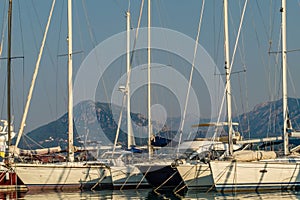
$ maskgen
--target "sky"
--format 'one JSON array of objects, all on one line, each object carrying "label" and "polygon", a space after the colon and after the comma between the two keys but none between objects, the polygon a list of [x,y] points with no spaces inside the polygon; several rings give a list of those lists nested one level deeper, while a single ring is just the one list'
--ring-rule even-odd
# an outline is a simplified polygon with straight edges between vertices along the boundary
[{"label": "sky", "polygon": [[[257,104],[281,98],[280,55],[275,53],[268,54],[269,51],[276,52],[280,51],[280,12],[281,2],[277,0],[252,0],[248,2],[233,64],[231,81],[232,85],[233,109],[234,115],[249,111]],[[67,111],[67,57],[63,55],[67,53],[67,0],[56,1],[37,80],[26,124],[26,132],[60,117]],[[137,28],[141,0],[100,0],[96,1],[88,0],[75,0],[73,4],[73,51],[77,53],[73,57],[74,80],[91,52],[100,45],[126,30],[126,24],[125,11],[130,8],[131,15],[131,28]],[[12,55],[24,57],[12,61],[13,80],[12,84],[14,125],[18,130],[35,64],[52,2],[48,0],[13,0],[13,14]],[[202,0],[152,0],[152,27],[163,28],[178,32],[195,41],[196,37],[202,5]],[[162,74],[168,82],[167,87],[158,87],[153,89],[153,101],[158,112],[157,117],[166,115],[176,116],[176,105],[184,103],[176,101],[176,93],[170,93],[168,86],[176,77],[162,70],[159,65],[176,69],[185,81],[185,85],[177,81],[180,95],[185,95],[187,83],[192,63],[172,52],[154,50],[152,60],[158,67],[153,67],[152,76],[157,77]],[[215,81],[222,81],[224,70],[223,25],[223,1],[219,0],[205,1],[204,10],[198,44],[204,48],[198,52],[206,51],[215,63],[215,75],[211,79]],[[126,67],[126,59],[124,53],[111,63],[100,80],[94,100],[101,101],[109,101],[124,78]],[[211,116],[211,107],[221,105],[213,105],[210,90],[201,76],[201,67],[194,76],[192,84],[195,102],[190,104],[188,111],[192,115],[194,110],[201,110],[194,116],[207,118]],[[287,50],[297,50],[300,46],[300,30],[299,26],[300,4],[298,0],[287,1]],[[236,37],[245,1],[229,0],[229,13],[230,57],[232,57],[236,41]],[[288,55],[289,81],[289,97],[298,97],[300,80],[298,76],[300,72],[299,64],[299,51],[290,51]],[[0,113],[2,119],[6,118],[6,59],[0,61]],[[0,0],[0,24],[2,53],[1,57],[6,57],[7,33],[6,25],[8,1]],[[132,96],[132,111],[146,113],[146,86],[142,85]],[[147,53],[145,49],[136,52],[133,63],[136,70],[146,72]],[[102,55],[115,53],[118,48],[126,49],[126,40],[119,40],[120,44],[103,50]],[[193,57],[194,45],[186,46],[183,40],[173,41],[169,43],[176,43],[183,48],[189,48],[190,56]],[[147,1],[145,1],[141,23],[141,27],[147,27]],[[167,41],[171,38],[164,36],[163,40]]]}]

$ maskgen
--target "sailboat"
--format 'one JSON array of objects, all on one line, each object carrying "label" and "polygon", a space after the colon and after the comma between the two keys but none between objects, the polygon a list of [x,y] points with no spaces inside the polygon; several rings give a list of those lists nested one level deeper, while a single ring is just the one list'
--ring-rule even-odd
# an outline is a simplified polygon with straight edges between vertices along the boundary
[{"label": "sailboat", "polygon": [[[292,156],[291,152],[299,150],[299,146],[290,150],[288,145],[289,141],[289,137],[299,137],[299,132],[295,132],[292,128],[288,115],[287,100],[288,100],[287,89],[287,62],[286,39],[286,16],[287,12],[286,5],[286,0],[282,0],[281,10],[280,8],[282,24],[281,28],[282,38],[282,73],[283,87],[282,91],[283,99],[282,97],[283,115],[283,125],[284,157],[280,158],[263,158],[261,154],[266,153],[261,151],[249,152],[253,155],[256,155],[253,161],[245,159],[246,153],[240,158],[244,161],[234,157],[232,153],[233,159],[216,161],[210,161],[210,166],[213,179],[213,183],[217,190],[221,192],[230,192],[268,190],[279,190],[298,189],[300,185],[300,169],[299,165],[300,161],[300,157],[296,155]],[[260,160],[261,157],[264,160]]]},{"label": "sailboat", "polygon": [[[177,173],[175,168],[175,175],[174,172],[174,168],[171,168],[171,164],[174,160],[171,158],[153,158],[153,148],[151,144],[151,139],[153,136],[152,122],[151,115],[151,0],[148,0],[148,40],[147,57],[148,61],[147,66],[148,70],[147,79],[148,77],[147,89],[148,95],[147,93],[148,98],[147,102],[148,118],[148,161],[136,165],[141,172],[142,172],[144,177],[152,187],[156,188],[160,188],[164,187],[169,188],[169,186],[174,187],[174,182],[176,187],[182,180],[178,173]],[[168,183],[163,183],[167,180]]]},{"label": "sailboat", "polygon": [[[28,188],[29,190],[36,189],[40,190],[41,189],[63,190],[70,189],[84,189],[86,188],[91,189],[96,188],[99,184],[100,180],[102,180],[106,173],[105,169],[101,163],[91,162],[75,162],[74,159],[73,134],[73,105],[72,82],[72,58],[73,54],[72,49],[72,0],[68,0],[68,94],[69,98],[68,105],[68,120],[69,124],[68,133],[68,159],[66,162],[50,163],[41,163],[37,162],[33,163],[15,162],[10,164],[13,169]],[[54,0],[51,9],[50,13],[52,13],[56,1]],[[48,30],[50,19],[50,15],[47,23],[46,30]],[[44,34],[43,43],[45,42],[46,34]],[[32,88],[29,93],[32,93]],[[27,109],[28,105],[26,105]]]},{"label": "sailboat", "polygon": [[[228,128],[228,134],[227,139],[232,142],[227,143],[224,139],[214,139],[208,142],[208,144],[205,151],[202,146],[194,153],[198,154],[202,152],[206,153],[199,159],[194,159],[191,155],[190,158],[179,164],[176,167],[178,171],[185,183],[188,189],[207,190],[213,187],[213,180],[209,164],[208,163],[212,158],[212,160],[222,156],[228,152],[232,154],[234,150],[238,150],[241,146],[232,143],[242,139],[237,131],[234,131],[234,126],[238,126],[238,123],[232,121],[231,96],[231,89],[230,76],[231,68],[229,54],[229,45],[228,22],[228,4],[227,0],[224,0],[223,8],[224,12],[224,46],[226,77],[226,86],[225,90],[226,94],[227,112],[227,122],[222,122],[203,124],[198,125],[201,126],[206,126],[215,127],[215,135],[219,129],[225,126],[229,127]],[[218,155],[213,155],[213,152],[220,152],[216,154]]]},{"label": "sailboat", "polygon": [[[185,149],[192,146],[196,147],[192,155],[182,159],[175,158],[176,157],[158,161],[152,161],[148,163],[141,164],[139,167],[144,174],[149,183],[157,189],[161,189],[168,188],[168,189],[181,190],[186,186],[189,188],[206,189],[211,187],[213,182],[208,164],[202,161],[209,159],[206,154],[210,154],[213,151],[219,151],[223,152],[229,148],[233,151],[238,149],[241,145],[233,145],[228,148],[228,143],[217,139],[213,140],[209,138],[198,138],[193,141],[184,141],[183,143],[179,142],[178,152],[180,148]],[[240,138],[238,133],[233,131],[232,126],[238,124],[232,122],[231,117],[230,81],[229,76],[229,61],[226,60],[226,75],[227,86],[226,90],[227,98],[228,112],[228,122],[224,122],[201,124],[198,126],[213,126],[217,128],[225,126],[229,127],[230,136],[234,132],[236,137],[231,139],[239,140]],[[198,45],[198,41],[200,29],[200,24],[199,22],[198,33],[195,45]],[[188,96],[189,92],[187,92],[187,98],[186,102],[188,102]],[[203,11],[204,5],[203,4],[201,14]],[[227,58],[229,59],[229,54],[227,54]],[[179,129],[181,133],[183,128]],[[200,15],[200,21],[202,15]],[[228,41],[227,37],[225,41]],[[183,121],[181,126],[183,126]],[[190,80],[191,81],[191,75]]]},{"label": "sailboat", "polygon": [[[127,150],[125,150],[114,152],[115,148],[111,154],[110,158],[112,163],[109,167],[111,175],[112,183],[114,189],[140,188],[150,187],[148,183],[139,169],[135,166],[134,157],[135,157],[133,149],[132,149],[135,145],[135,141],[132,129],[131,119],[130,98],[130,75],[131,71],[130,64],[130,13],[129,9],[126,13],[127,25],[127,59],[126,57],[127,63],[127,79],[125,88],[123,88],[124,96],[127,100]],[[119,123],[115,141],[114,146],[115,146],[117,142],[120,123]],[[120,114],[120,121],[122,116]]]},{"label": "sailboat", "polygon": [[[0,120],[0,159],[1,157],[0,166],[0,191],[27,191],[27,188],[8,164],[10,156],[9,151],[9,146],[10,148],[12,138],[14,138],[16,134],[13,129],[11,117],[11,58],[11,45],[12,33],[11,35],[12,27],[12,0],[9,0],[8,17],[8,32],[7,65],[7,120]],[[0,56],[2,52],[2,45],[1,47]]]}]

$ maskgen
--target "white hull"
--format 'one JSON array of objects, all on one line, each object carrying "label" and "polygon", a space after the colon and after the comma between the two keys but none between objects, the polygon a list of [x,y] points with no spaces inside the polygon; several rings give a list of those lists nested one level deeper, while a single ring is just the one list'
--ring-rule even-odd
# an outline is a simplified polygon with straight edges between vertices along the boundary
[{"label": "white hull", "polygon": [[64,163],[43,164],[19,163],[15,163],[13,167],[15,171],[19,177],[29,189],[43,189],[61,190],[72,189],[86,189],[97,188],[111,184],[110,176],[106,176],[109,171],[105,166],[88,165],[87,163],[81,162],[68,163],[64,162]]},{"label": "white hull", "polygon": [[142,188],[149,187],[149,185],[145,178],[139,169],[133,165],[129,165],[125,166],[112,166],[110,167],[113,186],[115,189],[132,188]]},{"label": "white hull", "polygon": [[177,168],[178,171],[185,183],[188,189],[192,189],[203,190],[207,191],[208,190],[213,186],[213,181],[209,165],[204,163],[200,163],[194,164],[184,163],[186,164],[180,164]]},{"label": "white hull", "polygon": [[210,162],[211,171],[216,189],[221,192],[239,191],[243,191],[274,190],[280,190],[295,189],[300,186],[300,177],[299,171],[300,167],[299,163],[295,162],[290,162],[287,160],[278,161],[280,160],[274,160],[272,161],[243,162],[225,161],[214,161]]}]

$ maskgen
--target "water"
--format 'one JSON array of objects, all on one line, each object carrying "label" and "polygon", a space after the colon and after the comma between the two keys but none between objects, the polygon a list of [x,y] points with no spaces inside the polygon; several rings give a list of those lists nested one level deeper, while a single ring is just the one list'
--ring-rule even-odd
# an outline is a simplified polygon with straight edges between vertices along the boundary
[{"label": "water", "polygon": [[0,193],[0,199],[11,199],[38,200],[42,199],[51,200],[66,200],[70,199],[75,200],[94,199],[123,200],[128,200],[143,199],[147,200],[166,199],[176,200],[183,199],[190,200],[197,199],[201,200],[210,199],[220,200],[225,199],[233,200],[237,199],[241,200],[242,199],[272,200],[281,199],[300,199],[300,192],[279,192],[257,193],[249,193],[227,194],[221,194],[212,192],[208,193],[203,193],[196,191],[188,191],[183,194],[175,194],[171,192],[157,193],[150,189],[144,190],[127,190],[121,191],[115,190],[113,191],[109,190],[95,191],[73,192],[40,192],[16,193]]}]

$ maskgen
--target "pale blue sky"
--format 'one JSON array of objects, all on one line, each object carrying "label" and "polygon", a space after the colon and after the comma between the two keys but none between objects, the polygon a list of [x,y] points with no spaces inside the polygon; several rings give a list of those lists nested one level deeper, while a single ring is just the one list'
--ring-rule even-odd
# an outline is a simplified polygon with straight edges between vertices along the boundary
[{"label": "pale blue sky", "polygon": [[[269,42],[272,41],[271,51],[277,51],[280,35],[280,0],[249,0],[247,7],[238,49],[233,68],[234,72],[240,71],[246,68],[247,72],[232,75],[232,79],[234,102],[234,113],[238,114],[251,109],[257,104],[268,100],[280,98],[280,54],[278,58],[279,65],[275,63],[276,54],[268,55]],[[67,99],[66,86],[66,71],[67,57],[58,57],[58,55],[67,53],[67,23],[66,19],[67,13],[67,0],[58,0],[56,4],[39,73],[28,117],[26,132],[59,117],[66,112]],[[34,67],[52,1],[48,0],[14,0],[13,11],[13,56],[25,56],[24,60],[13,60],[13,110],[15,121],[15,128],[19,127],[24,102],[26,98]],[[74,55],[74,75],[83,60],[96,45],[113,35],[126,30],[125,12],[128,7],[128,0],[88,0],[84,1],[76,0],[72,3],[74,7],[73,14],[73,46],[74,52],[83,51],[81,53]],[[194,39],[196,38],[198,24],[202,1],[198,0],[152,0],[152,26],[168,28],[182,33]],[[223,62],[223,0],[207,0],[206,2],[199,42],[213,58],[220,71],[224,73]],[[300,34],[299,23],[300,9],[298,0],[291,0],[286,2],[288,7],[287,25],[288,31],[288,49],[300,49]],[[232,53],[238,26],[244,1],[229,0],[230,12],[229,24],[230,30],[231,56]],[[300,80],[298,76],[300,72],[299,65],[299,51],[288,53],[288,60],[290,73],[297,91],[293,91],[290,81],[289,96],[298,97]],[[1,107],[1,118],[6,118],[6,113],[5,85],[6,61],[2,59],[0,63]],[[2,29],[6,26],[7,1],[0,0],[0,31],[4,33],[3,51],[1,57],[6,57],[6,30]],[[136,28],[141,0],[131,0],[130,7],[132,18],[132,27]],[[201,98],[200,107],[205,117],[209,115],[209,109],[205,110],[210,99]],[[114,71],[114,75],[121,76],[125,71],[125,58],[120,58],[116,63],[124,66],[120,71]],[[145,27],[147,23],[147,1],[145,1],[141,26]],[[203,92],[203,96],[208,95],[204,85],[193,85]],[[108,77],[105,84],[110,85]],[[189,74],[189,70],[181,73]],[[185,62],[172,58],[179,62]]]}]

